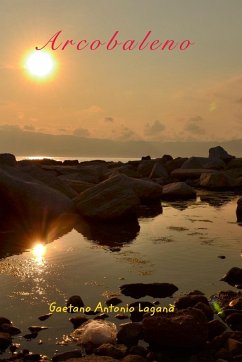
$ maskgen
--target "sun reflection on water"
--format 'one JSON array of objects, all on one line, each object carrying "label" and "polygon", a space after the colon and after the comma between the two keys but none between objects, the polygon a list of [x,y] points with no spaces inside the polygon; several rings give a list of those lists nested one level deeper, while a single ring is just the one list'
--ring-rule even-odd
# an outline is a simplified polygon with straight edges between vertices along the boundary
[{"label": "sun reflection on water", "polygon": [[33,248],[32,249],[32,253],[34,257],[34,259],[39,266],[44,265],[45,260],[44,257],[46,253],[46,246],[39,242],[40,243],[35,244]]}]

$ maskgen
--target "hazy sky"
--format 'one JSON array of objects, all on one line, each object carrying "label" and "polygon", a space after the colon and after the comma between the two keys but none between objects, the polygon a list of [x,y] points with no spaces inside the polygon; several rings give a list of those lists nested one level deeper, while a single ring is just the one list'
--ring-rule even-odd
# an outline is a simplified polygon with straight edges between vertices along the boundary
[{"label": "hazy sky", "polygon": [[[107,138],[114,140],[213,140],[218,141],[242,138],[242,47],[241,43],[242,25],[242,0],[236,0],[66,0],[0,0],[1,45],[0,60],[1,88],[0,101],[0,127],[16,126],[25,130],[55,134],[73,134],[86,137]],[[117,29],[121,40],[135,39],[140,41],[148,31],[152,31],[151,40],[159,39],[163,41],[170,39],[178,40],[191,39],[195,44],[184,52],[138,51],[125,52],[118,49],[111,52],[102,49],[92,52],[88,50],[78,52],[70,47],[63,51],[59,50],[51,51],[58,64],[58,68],[52,80],[40,82],[30,78],[22,68],[22,59],[25,54],[36,46],[42,45],[59,30],[62,30],[61,40],[73,39],[77,41],[83,39],[91,40],[98,39],[107,41]]]}]

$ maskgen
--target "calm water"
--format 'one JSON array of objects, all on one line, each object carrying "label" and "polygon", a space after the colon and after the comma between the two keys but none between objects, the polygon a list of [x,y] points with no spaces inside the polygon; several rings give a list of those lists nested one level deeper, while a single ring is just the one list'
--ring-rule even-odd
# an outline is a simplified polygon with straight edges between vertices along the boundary
[{"label": "calm water", "polygon": [[[111,230],[105,246],[105,237],[86,229],[84,233],[82,227],[78,227],[67,234],[41,248],[34,249],[36,243],[45,242],[40,240],[33,240],[33,248],[18,255],[11,255],[0,260],[0,278],[1,292],[0,307],[1,315],[10,318],[26,335],[29,326],[39,324],[46,325],[50,329],[40,332],[36,340],[27,343],[19,336],[14,339],[33,352],[44,352],[52,357],[55,350],[66,352],[69,347],[56,344],[64,334],[68,334],[72,329],[68,314],[55,313],[50,319],[40,323],[37,317],[48,312],[49,304],[54,301],[63,306],[67,297],[76,294],[81,295],[86,305],[93,307],[100,301],[105,302],[107,296],[119,293],[119,286],[125,283],[140,282],[173,282],[179,289],[175,296],[198,288],[209,296],[219,290],[233,289],[219,279],[233,266],[241,267],[241,227],[236,222],[235,210],[238,196],[228,193],[222,194],[201,192],[195,202],[163,203],[163,213],[153,218],[143,218],[139,220],[140,231],[135,230],[128,235],[129,240],[125,244],[113,247],[111,241],[119,239]],[[124,304],[131,302],[131,298],[120,296]],[[172,299],[161,300],[162,305],[171,303]],[[218,255],[225,255],[226,259],[219,259]],[[39,338],[43,341],[43,345],[38,345]],[[153,300],[148,296],[145,300]]]}]

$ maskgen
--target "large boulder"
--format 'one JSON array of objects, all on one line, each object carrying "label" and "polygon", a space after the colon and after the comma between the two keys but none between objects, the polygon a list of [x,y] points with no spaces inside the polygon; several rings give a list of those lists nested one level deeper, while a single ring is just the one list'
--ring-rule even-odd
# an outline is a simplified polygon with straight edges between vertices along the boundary
[{"label": "large boulder", "polygon": [[205,169],[211,169],[218,170],[225,169],[226,165],[224,161],[223,160],[218,158],[217,159],[215,158],[211,158],[213,159],[209,159],[207,163],[204,166]]},{"label": "large boulder", "polygon": [[207,320],[202,311],[192,308],[191,308],[175,312],[174,316],[165,317],[155,316],[143,319],[143,325],[144,339],[150,344],[159,348],[168,348],[166,347],[175,348],[188,349],[190,350],[205,345],[208,337],[208,325]]},{"label": "large boulder", "polygon": [[174,182],[176,183],[171,183],[164,186],[163,187],[162,198],[170,200],[175,200],[179,199],[184,200],[192,199],[196,198],[196,192],[192,187],[188,185],[184,182]]},{"label": "large boulder", "polygon": [[188,158],[183,158],[179,157],[177,158],[176,158],[172,160],[167,161],[166,164],[166,168],[168,171],[170,173],[176,169],[179,169],[187,159]]},{"label": "large boulder", "polygon": [[209,169],[205,169],[201,168],[197,169],[187,169],[179,168],[181,169],[176,169],[171,172],[171,176],[176,179],[183,181],[183,180],[194,179],[198,179],[201,175],[203,173],[210,173],[214,172],[213,170]]},{"label": "large boulder", "polygon": [[162,187],[150,181],[136,179],[120,174],[121,175],[116,175],[81,193],[75,200],[77,207],[77,209],[81,215],[90,219],[94,219],[102,221],[106,221],[122,219],[126,219],[132,216],[136,218],[137,214],[137,209],[141,201],[157,199],[162,195]]},{"label": "large boulder", "polygon": [[28,176],[22,176],[19,174],[11,173],[10,168],[8,171],[4,170],[0,170],[0,218],[5,227],[13,228],[17,225],[27,229],[36,228],[40,230],[47,230],[49,224],[55,219],[61,216],[73,213],[74,205],[70,199],[60,192],[51,188]]},{"label": "large boulder", "polygon": [[191,157],[185,161],[182,165],[181,168],[184,169],[193,169],[206,168],[204,167],[208,161],[208,158],[202,157]]},{"label": "large boulder", "polygon": [[220,189],[230,189],[239,186],[239,185],[238,181],[230,176],[224,172],[216,171],[218,172],[206,173],[202,173],[200,177],[200,186],[210,189],[215,189],[213,190]]},{"label": "large boulder", "polygon": [[108,169],[106,165],[102,165],[96,164],[98,165],[93,164],[95,165],[86,165],[82,166],[82,165],[75,168],[73,173],[67,173],[58,177],[63,180],[69,179],[67,180],[75,180],[87,182],[96,184],[103,180],[104,178],[105,173],[107,173]]},{"label": "large boulder", "polygon": [[240,197],[237,202],[237,207],[236,211],[237,219],[238,222],[242,222],[242,197]]},{"label": "large boulder", "polygon": [[138,173],[143,177],[149,177],[150,174],[152,170],[154,165],[156,162],[156,160],[152,159],[152,160],[147,159],[140,161],[140,162],[137,169]]},{"label": "large boulder", "polygon": [[162,163],[157,161],[157,162],[154,163],[153,167],[149,176],[149,178],[153,179],[154,178],[166,178],[168,177],[168,173],[166,169],[162,164]]},{"label": "large boulder", "polygon": [[85,217],[102,221],[106,221],[122,219],[126,219],[131,217],[136,218],[137,208],[140,202],[139,198],[134,192],[132,188],[126,188],[127,184],[125,175],[117,175],[104,181],[81,193],[75,200],[77,209],[80,214]]},{"label": "large boulder", "polygon": [[71,187],[66,183],[61,180],[54,175],[53,176],[53,172],[44,170],[40,167],[35,165],[29,165],[27,166],[23,166],[19,168],[21,172],[23,172],[28,175],[54,189],[59,191],[64,194],[70,198],[75,198],[73,197],[77,196],[77,192]]},{"label": "large boulder", "polygon": [[3,165],[12,166],[12,167],[16,166],[16,159],[14,155],[9,153],[4,153],[0,154],[0,166]]},{"label": "large boulder", "polygon": [[230,155],[229,155],[227,151],[222,147],[220,146],[215,146],[217,147],[210,148],[209,151],[209,158],[212,159],[220,159],[226,161],[230,160],[231,159],[235,157]]}]

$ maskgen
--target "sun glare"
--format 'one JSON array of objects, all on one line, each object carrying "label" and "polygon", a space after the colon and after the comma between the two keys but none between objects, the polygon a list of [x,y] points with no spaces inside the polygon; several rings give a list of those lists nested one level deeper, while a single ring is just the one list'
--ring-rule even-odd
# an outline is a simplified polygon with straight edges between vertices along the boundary
[{"label": "sun glare", "polygon": [[54,73],[56,67],[56,63],[54,58],[51,53],[49,53],[45,51],[33,51],[32,53],[28,54],[24,61],[24,67],[28,74],[33,77],[37,79],[44,79],[50,76]]},{"label": "sun glare", "polygon": [[37,264],[42,265],[44,261],[44,257],[46,253],[46,246],[40,243],[36,243],[32,249],[32,253],[34,257]]}]

